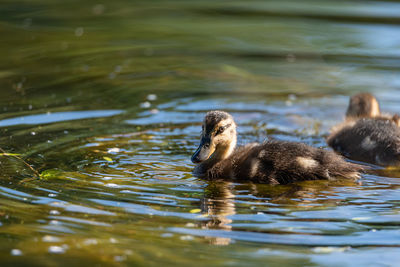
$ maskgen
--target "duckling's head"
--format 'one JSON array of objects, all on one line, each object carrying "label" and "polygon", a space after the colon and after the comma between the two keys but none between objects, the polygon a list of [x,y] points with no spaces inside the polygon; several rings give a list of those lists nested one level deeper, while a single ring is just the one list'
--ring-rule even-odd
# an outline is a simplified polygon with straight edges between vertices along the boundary
[{"label": "duckling's head", "polygon": [[198,148],[193,155],[191,159],[193,163],[200,163],[212,157],[213,159],[220,160],[227,158],[233,151],[236,145],[236,125],[231,115],[225,112],[221,111],[211,111],[206,114],[202,126],[202,130],[200,144]]},{"label": "duckling's head", "polygon": [[372,94],[366,93],[362,93],[354,95],[350,99],[349,106],[346,113],[346,118],[350,119],[361,118],[369,117],[370,118],[375,117],[380,115],[380,111],[379,104],[377,100]]}]

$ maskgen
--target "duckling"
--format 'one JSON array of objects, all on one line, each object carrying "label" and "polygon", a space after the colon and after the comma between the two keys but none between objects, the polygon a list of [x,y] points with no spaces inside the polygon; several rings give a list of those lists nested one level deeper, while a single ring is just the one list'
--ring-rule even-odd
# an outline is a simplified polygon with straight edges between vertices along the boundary
[{"label": "duckling", "polygon": [[245,180],[254,182],[272,184],[286,184],[298,181],[323,179],[328,180],[338,177],[343,177],[355,179],[360,178],[360,172],[364,169],[359,165],[347,162],[340,156],[331,151],[313,147],[300,143],[273,140],[265,142],[261,144],[257,143],[252,143],[236,148],[237,139],[236,124],[232,116],[224,111],[211,111],[206,114],[202,127],[202,131],[200,145],[191,158],[192,162],[198,164],[194,170],[194,174],[199,177],[212,180],[213,179]]},{"label": "duckling", "polygon": [[397,115],[382,114],[377,100],[373,95],[366,93],[363,93],[352,96],[350,99],[349,106],[347,110],[345,122],[332,128],[331,134],[327,137],[327,142],[334,150],[351,159],[384,166],[400,165],[400,117]]},{"label": "duckling", "polygon": [[360,93],[351,97],[350,100],[348,108],[346,112],[346,119],[350,120],[353,119],[366,118],[370,118],[377,117],[381,115],[380,108],[379,104],[377,100],[372,94],[368,93]]}]

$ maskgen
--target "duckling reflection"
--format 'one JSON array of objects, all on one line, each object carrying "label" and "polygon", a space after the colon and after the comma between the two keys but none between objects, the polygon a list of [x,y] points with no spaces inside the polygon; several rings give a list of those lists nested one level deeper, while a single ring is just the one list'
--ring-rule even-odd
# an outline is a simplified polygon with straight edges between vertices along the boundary
[{"label": "duckling reflection", "polygon": [[249,144],[236,148],[237,137],[236,130],[236,125],[231,115],[222,111],[211,111],[206,114],[202,127],[202,134],[200,144],[198,148],[192,157],[192,162],[199,164],[195,167],[194,174],[199,177],[211,180],[216,179],[245,180],[255,182],[271,184],[286,184],[297,181],[308,180],[329,180],[339,177],[355,179],[360,177],[361,166],[347,162],[340,156],[330,151],[313,147],[300,143],[281,141],[268,141],[262,144],[254,143]]},{"label": "duckling reflection", "polygon": [[361,93],[350,98],[349,106],[347,110],[345,122],[332,128],[331,133],[327,138],[327,142],[334,150],[351,159],[370,163],[385,166],[393,165],[400,166],[400,118],[398,115],[382,114],[380,110],[379,103],[373,95],[366,93]]},{"label": "duckling reflection", "polygon": [[[207,214],[209,216],[210,220],[202,224],[202,228],[213,229],[221,229],[229,231],[233,228],[229,224],[233,221],[227,217],[236,214],[234,199],[234,195],[232,191],[233,183],[221,181],[216,181],[214,182],[210,182],[205,189],[204,197],[201,202],[201,209],[203,214]],[[227,245],[231,243],[231,238],[213,237],[209,239],[212,244],[219,245]]]},{"label": "duckling reflection", "polygon": [[[233,231],[231,216],[237,214],[237,203],[235,199],[237,195],[241,195],[243,202],[239,205],[251,205],[251,209],[254,214],[260,212],[274,216],[287,216],[291,209],[287,209],[288,205],[300,206],[304,208],[308,207],[313,208],[317,205],[329,206],[331,204],[337,205],[339,201],[348,201],[345,199],[340,200],[334,197],[336,188],[331,185],[340,186],[354,186],[354,182],[350,180],[340,180],[327,182],[322,180],[318,181],[305,181],[298,183],[283,185],[277,185],[246,183],[234,183],[218,180],[220,181],[211,181],[204,190],[204,196],[201,200],[201,207],[202,213],[208,215],[209,220],[200,222],[202,229],[218,229],[228,231]],[[229,238],[223,237],[205,237],[211,244],[220,245],[227,245],[234,241]],[[244,196],[249,196],[248,201]],[[259,228],[257,231],[262,232]],[[245,210],[249,210],[248,206]]]}]

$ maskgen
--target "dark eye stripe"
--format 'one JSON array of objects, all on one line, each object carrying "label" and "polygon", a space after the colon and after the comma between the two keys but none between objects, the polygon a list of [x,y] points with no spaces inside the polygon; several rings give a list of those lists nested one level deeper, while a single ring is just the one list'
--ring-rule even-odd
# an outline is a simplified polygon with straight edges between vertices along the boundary
[{"label": "dark eye stripe", "polygon": [[218,135],[225,131],[225,130],[231,126],[231,124],[227,124],[229,125],[222,126],[218,128],[215,134],[216,135]]}]

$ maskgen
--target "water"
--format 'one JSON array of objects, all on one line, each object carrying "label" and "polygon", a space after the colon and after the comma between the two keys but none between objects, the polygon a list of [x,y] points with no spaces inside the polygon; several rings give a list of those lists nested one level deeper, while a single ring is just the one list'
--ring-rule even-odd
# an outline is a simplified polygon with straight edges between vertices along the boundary
[{"label": "water", "polygon": [[[399,112],[400,1],[222,1],[115,1],[106,4],[93,1],[3,1],[0,5],[0,32],[3,37],[0,47],[0,147],[12,155],[0,155],[0,256],[2,265],[61,266],[81,265],[120,266],[128,265],[271,266],[395,266],[400,259],[400,173],[394,169],[379,170],[363,175],[360,182],[342,181],[318,181],[280,186],[202,180],[193,177],[190,157],[199,141],[200,125],[206,110],[221,109],[231,112],[238,123],[239,143],[260,142],[268,138],[305,142],[310,145],[327,147],[324,139],[332,126],[342,120],[350,94],[366,90],[377,95],[386,112]],[[40,180],[18,157],[29,163],[40,175]]]}]

